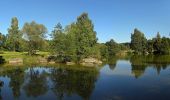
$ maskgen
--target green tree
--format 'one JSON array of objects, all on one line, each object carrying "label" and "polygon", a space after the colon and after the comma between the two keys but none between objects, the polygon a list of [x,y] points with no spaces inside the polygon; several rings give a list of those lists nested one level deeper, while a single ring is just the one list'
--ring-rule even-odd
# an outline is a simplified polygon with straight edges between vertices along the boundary
[{"label": "green tree", "polygon": [[91,56],[92,56],[91,53],[92,51],[93,53],[93,48],[94,48],[97,42],[96,33],[94,30],[94,26],[92,22],[89,18],[87,13],[84,13],[78,17],[76,23],[76,30],[75,32],[76,36],[75,34],[76,38],[75,36],[76,40],[76,49],[77,61],[79,61],[84,58]]},{"label": "green tree", "polygon": [[102,60],[107,61],[108,57],[109,57],[108,48],[105,44],[100,44],[100,53]]},{"label": "green tree", "polygon": [[6,36],[1,33],[0,34],[0,50],[1,50],[5,49],[6,45],[5,47],[6,41]]},{"label": "green tree", "polygon": [[54,27],[54,31],[53,29],[51,36],[52,34],[52,44],[51,42],[52,53],[56,55],[57,57],[57,62],[66,62],[67,61],[67,57],[66,50],[69,45],[67,45],[67,41],[66,36],[67,38],[66,34],[65,34],[61,24],[59,23]]},{"label": "green tree", "polygon": [[161,54],[169,54],[169,46],[168,39],[164,37],[163,36],[161,43]]},{"label": "green tree", "polygon": [[152,54],[154,51],[153,45],[154,41],[152,40],[148,40],[147,43],[147,50],[149,54]]},{"label": "green tree", "polygon": [[22,30],[23,34],[23,38],[27,41],[26,42],[28,49],[28,51],[29,55],[33,55],[37,53],[36,52],[37,48],[39,51],[43,45],[47,31],[46,27],[42,24],[37,24],[37,23],[33,21],[30,23],[25,23]]},{"label": "green tree", "polygon": [[146,53],[146,46],[147,40],[144,35],[144,34],[137,29],[135,29],[133,34],[131,34],[131,45],[132,51],[133,49],[135,53],[138,54],[142,54]]},{"label": "green tree", "polygon": [[112,39],[110,41],[106,42],[106,47],[107,45],[109,57],[112,57],[116,55],[116,53],[120,51],[120,48],[118,44]]},{"label": "green tree", "polygon": [[71,61],[75,61],[79,63],[83,58],[90,57],[94,57],[98,58],[100,54],[99,47],[98,49],[97,43],[96,32],[94,31],[94,27],[91,20],[89,18],[87,13],[84,13],[78,17],[76,22],[69,25],[64,29],[62,27],[60,23],[56,25],[53,31],[52,32],[52,37],[51,48],[53,49],[52,52],[55,53],[60,60],[58,60],[62,62]]},{"label": "green tree", "polygon": [[22,37],[22,35],[19,29],[18,22],[18,20],[15,16],[13,19],[12,17],[11,25],[9,29],[8,28],[8,33],[7,44],[10,50],[16,51],[20,51],[20,41]]},{"label": "green tree", "polygon": [[65,37],[65,33],[64,35],[62,27],[60,23],[58,23],[54,28],[54,29],[51,34],[52,38],[52,40],[51,45],[50,45],[52,49],[52,53],[53,53],[61,54],[62,56],[63,50],[64,50],[62,46],[63,46],[63,41]]},{"label": "green tree", "polygon": [[161,54],[161,49],[162,43],[161,42],[162,40],[159,32],[158,31],[156,38],[155,37],[153,46],[154,50],[154,53],[157,54]]}]

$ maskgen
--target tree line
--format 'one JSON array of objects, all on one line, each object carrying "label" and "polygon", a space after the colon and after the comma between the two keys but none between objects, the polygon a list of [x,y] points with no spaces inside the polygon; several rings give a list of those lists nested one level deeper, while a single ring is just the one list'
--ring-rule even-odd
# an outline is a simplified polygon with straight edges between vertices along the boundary
[{"label": "tree line", "polygon": [[156,36],[157,37],[155,37],[151,39],[147,40],[144,34],[145,33],[143,33],[137,29],[134,29],[134,33],[132,34],[131,35],[131,49],[134,50],[135,55],[136,54],[158,54],[160,55],[165,54],[169,54],[170,52],[170,38],[166,37],[161,37],[159,31]]},{"label": "tree line", "polygon": [[[47,28],[42,24],[39,24],[34,21],[30,22],[26,22],[22,28],[23,29],[19,29],[19,23],[17,18],[16,17],[12,18],[11,22],[11,26],[8,29],[8,34],[6,35],[0,33],[0,50],[3,51],[10,51],[23,52],[27,51],[29,55],[35,55],[37,50],[50,52],[53,56],[52,59],[56,59],[54,60],[58,62],[62,62],[73,61],[79,63],[82,59],[86,58],[91,57],[99,59],[106,61],[113,56],[117,55],[118,54],[122,51],[132,51],[136,54],[169,54],[170,40],[170,39],[165,37],[161,37],[159,32],[155,38],[148,40],[146,38],[142,32],[141,32],[137,29],[135,29],[131,36],[131,43],[117,43],[112,39],[109,41],[105,43],[98,43],[98,39],[96,36],[97,33],[94,30],[94,26],[91,19],[89,17],[87,13],[84,13],[77,17],[76,21],[67,26],[63,28],[61,24],[60,23],[56,24],[53,30],[50,34],[47,34]],[[51,39],[47,38],[47,35],[51,35]]]}]

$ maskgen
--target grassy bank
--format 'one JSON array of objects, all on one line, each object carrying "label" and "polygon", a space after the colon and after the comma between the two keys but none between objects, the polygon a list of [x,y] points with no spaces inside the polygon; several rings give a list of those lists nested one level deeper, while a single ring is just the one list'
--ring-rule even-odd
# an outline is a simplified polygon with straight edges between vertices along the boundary
[{"label": "grassy bank", "polygon": [[19,58],[23,59],[25,65],[26,62],[26,64],[29,63],[36,63],[37,59],[46,58],[49,54],[49,52],[40,52],[42,51],[36,53],[36,55],[32,56],[28,55],[28,53],[26,52],[2,52],[0,55],[0,56],[4,56],[2,57],[4,58],[6,62],[8,62],[12,59]]}]

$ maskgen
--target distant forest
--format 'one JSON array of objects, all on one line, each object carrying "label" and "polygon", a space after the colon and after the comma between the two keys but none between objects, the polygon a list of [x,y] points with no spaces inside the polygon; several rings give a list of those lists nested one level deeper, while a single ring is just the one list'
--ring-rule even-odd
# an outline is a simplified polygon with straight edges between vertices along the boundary
[{"label": "distant forest", "polygon": [[[60,23],[57,23],[53,30],[50,34],[47,34],[47,29],[44,24],[39,24],[34,21],[30,22],[26,22],[23,26],[21,30],[19,28],[19,23],[17,18],[16,17],[12,18],[11,23],[11,24],[8,29],[8,34],[4,35],[3,33],[0,33],[0,52],[7,51],[24,52],[28,52],[29,55],[35,55],[37,50],[41,51],[45,51],[49,52],[54,56],[56,61],[61,62],[65,62],[69,61],[80,62],[82,59],[90,57],[96,58],[102,60],[106,60],[113,56],[120,55],[125,53],[129,53],[141,55],[146,55],[150,54],[157,55],[155,54],[162,55],[169,54],[170,52],[170,39],[167,37],[161,37],[160,33],[158,32],[153,39],[149,39],[148,41],[143,32],[142,32],[136,28],[132,34],[131,35],[131,42],[129,43],[117,43],[112,39],[105,43],[98,43],[98,40],[96,36],[97,33],[94,30],[94,26],[87,13],[84,13],[77,17],[77,20],[64,28],[62,26]],[[50,35],[51,39],[47,39],[47,35]]]}]

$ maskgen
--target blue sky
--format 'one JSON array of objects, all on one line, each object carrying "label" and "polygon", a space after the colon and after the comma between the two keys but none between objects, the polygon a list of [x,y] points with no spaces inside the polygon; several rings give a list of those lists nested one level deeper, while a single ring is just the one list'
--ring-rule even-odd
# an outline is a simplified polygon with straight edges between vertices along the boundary
[{"label": "blue sky", "polygon": [[129,42],[131,33],[132,33],[134,28],[137,28],[144,32],[147,38],[151,38],[155,36],[158,31],[160,32],[162,36],[169,36],[170,30],[170,0],[0,0],[0,32],[7,34],[7,29],[10,25],[11,17],[17,17],[19,21],[20,27],[21,29],[25,22],[30,22],[33,20],[39,23],[44,24],[48,29],[49,34],[53,30],[54,25],[60,22],[63,26],[68,25],[76,20],[77,16],[84,12],[88,13],[93,22],[95,27],[95,31],[97,31],[97,36],[100,42],[106,42],[112,38],[117,42]]}]

